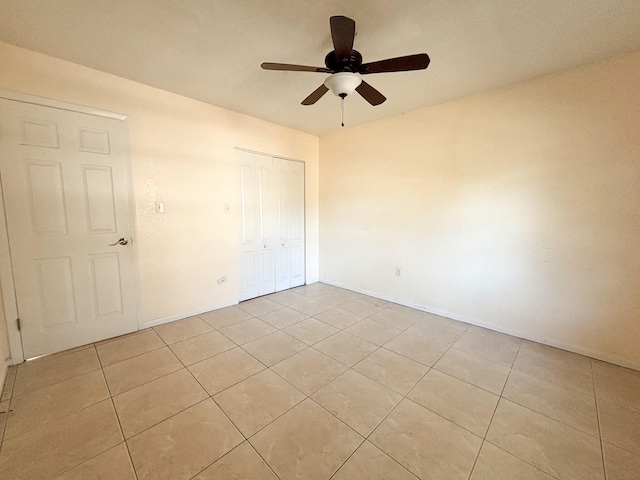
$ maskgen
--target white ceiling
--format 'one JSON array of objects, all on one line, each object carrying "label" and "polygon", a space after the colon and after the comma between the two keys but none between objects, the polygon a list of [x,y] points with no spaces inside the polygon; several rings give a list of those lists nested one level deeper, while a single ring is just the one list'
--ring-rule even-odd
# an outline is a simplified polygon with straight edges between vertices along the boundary
[{"label": "white ceiling", "polygon": [[357,21],[355,47],[362,53],[365,62],[421,52],[429,53],[432,63],[426,71],[370,75],[365,79],[389,98],[382,106],[372,107],[355,94],[345,100],[346,126],[355,126],[603,58],[640,47],[640,0],[631,0],[192,0],[0,0],[0,40],[230,109],[318,135],[340,129],[339,99],[327,93],[315,106],[300,106],[300,102],[323,82],[325,74],[264,71],[258,66],[264,61],[322,66],[325,55],[332,49],[329,25],[330,15],[346,15]]}]

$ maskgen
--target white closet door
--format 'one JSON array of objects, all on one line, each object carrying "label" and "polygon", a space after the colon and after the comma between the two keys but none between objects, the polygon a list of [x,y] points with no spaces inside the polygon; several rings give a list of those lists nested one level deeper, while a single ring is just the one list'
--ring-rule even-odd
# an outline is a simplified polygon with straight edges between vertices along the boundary
[{"label": "white closet door", "polygon": [[239,297],[240,301],[258,296],[257,247],[260,239],[257,231],[258,201],[256,189],[256,168],[254,154],[237,149],[236,154],[240,172],[240,186],[241,190],[240,205],[241,214],[240,231]]},{"label": "white closet door", "polygon": [[276,292],[304,284],[304,172],[304,163],[278,158],[274,158],[274,169],[276,176],[276,202],[277,214],[276,237]]},{"label": "white closet door", "polygon": [[276,184],[275,192],[276,200],[276,211],[277,221],[275,226],[276,234],[276,242],[275,246],[276,260],[275,264],[276,268],[276,290],[279,291],[286,289],[291,288],[290,224],[291,214],[291,170],[290,165],[292,162],[286,160],[275,158],[273,162]]},{"label": "white closet door", "polygon": [[275,158],[266,155],[237,150],[237,155],[240,171],[241,195],[240,250],[240,301],[271,293],[304,284],[305,275],[304,264],[304,163]]},{"label": "white closet door", "polygon": [[288,242],[290,261],[290,288],[299,286],[305,284],[305,203],[304,174],[304,162],[289,161],[290,180],[289,187],[290,208],[289,209],[289,244]]},{"label": "white closet door", "polygon": [[274,230],[274,187],[272,161],[273,157],[237,150],[237,158],[239,163],[241,191],[240,252],[240,288],[239,297],[240,301],[275,292],[275,270],[274,255],[272,251]]},{"label": "white closet door", "polygon": [[274,234],[275,224],[274,205],[275,173],[273,169],[273,158],[267,155],[255,154],[255,160],[257,175],[257,186],[259,214],[257,215],[259,236],[257,269],[258,285],[258,296],[265,295],[276,291],[274,243]]},{"label": "white closet door", "polygon": [[0,166],[18,307],[22,328],[22,342],[26,358],[48,354],[137,330],[135,292],[129,218],[127,125],[122,122],[105,118],[6,100],[0,100]]}]

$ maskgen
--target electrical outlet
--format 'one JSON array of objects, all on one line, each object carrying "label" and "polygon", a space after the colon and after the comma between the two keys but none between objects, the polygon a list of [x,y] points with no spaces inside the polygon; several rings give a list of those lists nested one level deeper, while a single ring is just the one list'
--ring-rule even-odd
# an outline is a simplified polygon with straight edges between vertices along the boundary
[{"label": "electrical outlet", "polygon": [[227,282],[227,277],[225,276],[221,276],[217,281],[218,285],[221,285]]},{"label": "electrical outlet", "polygon": [[396,267],[396,275],[397,277],[401,277],[402,275],[402,268],[400,267]]}]

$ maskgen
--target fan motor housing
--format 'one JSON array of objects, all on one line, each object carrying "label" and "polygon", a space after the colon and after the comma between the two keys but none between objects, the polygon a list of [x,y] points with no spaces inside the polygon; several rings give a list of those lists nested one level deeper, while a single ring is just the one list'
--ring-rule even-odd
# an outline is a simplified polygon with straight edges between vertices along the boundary
[{"label": "fan motor housing", "polygon": [[325,63],[326,67],[337,72],[358,72],[359,68],[362,63],[362,55],[357,50],[353,50],[350,59],[344,58],[340,63],[336,57],[335,52],[336,51],[332,51],[327,54],[325,58]]}]

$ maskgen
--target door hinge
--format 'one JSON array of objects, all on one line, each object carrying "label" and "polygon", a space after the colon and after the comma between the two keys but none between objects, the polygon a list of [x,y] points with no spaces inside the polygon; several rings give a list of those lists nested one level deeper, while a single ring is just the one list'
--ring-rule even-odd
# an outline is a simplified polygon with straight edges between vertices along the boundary
[{"label": "door hinge", "polygon": [[21,323],[19,318],[17,318],[17,327],[18,331],[21,331]]}]

